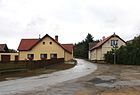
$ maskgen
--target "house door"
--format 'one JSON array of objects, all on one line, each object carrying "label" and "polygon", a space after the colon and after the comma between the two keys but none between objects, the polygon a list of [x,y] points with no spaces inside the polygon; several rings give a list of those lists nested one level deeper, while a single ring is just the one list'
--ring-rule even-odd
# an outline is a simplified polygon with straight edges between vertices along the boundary
[{"label": "house door", "polygon": [[15,61],[18,61],[18,57],[19,58],[17,54],[15,57]]},{"label": "house door", "polygon": [[10,55],[1,55],[1,61],[4,62],[10,62]]}]

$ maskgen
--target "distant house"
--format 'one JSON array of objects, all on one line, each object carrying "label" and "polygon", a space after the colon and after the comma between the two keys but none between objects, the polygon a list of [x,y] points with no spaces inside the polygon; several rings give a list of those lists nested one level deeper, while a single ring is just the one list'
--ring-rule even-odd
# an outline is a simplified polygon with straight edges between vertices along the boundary
[{"label": "distant house", "polygon": [[0,62],[4,62],[17,61],[18,59],[18,53],[9,53],[9,50],[6,44],[0,44]]},{"label": "distant house", "polygon": [[89,49],[89,60],[96,61],[104,61],[104,54],[108,53],[106,52],[109,51],[114,47],[112,46],[117,46],[119,48],[121,46],[126,44],[126,42],[124,40],[114,33],[114,34],[106,38],[104,36],[103,39],[98,42],[94,43],[90,43],[89,46],[90,44]]},{"label": "distant house", "polygon": [[64,58],[66,62],[67,61],[73,59],[73,44],[60,44],[58,41],[58,36],[55,36],[55,39],[54,39],[47,34],[42,38],[38,39],[22,39],[20,43],[18,48],[19,54],[19,60],[43,60],[57,58]]},{"label": "distant house", "polygon": [[9,52],[9,50],[6,44],[0,44],[0,53],[4,53]]}]

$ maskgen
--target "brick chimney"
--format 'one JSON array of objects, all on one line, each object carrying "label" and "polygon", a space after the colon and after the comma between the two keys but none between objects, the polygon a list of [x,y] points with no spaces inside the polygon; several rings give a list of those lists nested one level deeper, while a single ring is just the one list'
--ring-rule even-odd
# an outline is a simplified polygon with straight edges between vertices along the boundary
[{"label": "brick chimney", "polygon": [[57,36],[56,34],[55,39],[58,43],[58,35]]}]

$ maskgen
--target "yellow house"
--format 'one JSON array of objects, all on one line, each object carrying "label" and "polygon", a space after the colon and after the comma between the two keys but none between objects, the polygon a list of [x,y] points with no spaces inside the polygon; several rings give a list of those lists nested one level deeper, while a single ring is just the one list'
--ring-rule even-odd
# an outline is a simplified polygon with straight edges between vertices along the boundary
[{"label": "yellow house", "polygon": [[14,61],[18,61],[18,53],[14,52],[16,53],[10,53],[8,48],[7,44],[0,44],[0,62],[7,62]]},{"label": "yellow house", "polygon": [[89,51],[89,60],[96,61],[104,61],[104,54],[106,54],[108,50],[109,51],[114,47],[112,46],[117,46],[119,48],[121,46],[126,44],[126,42],[117,35],[114,33],[114,34],[106,38],[104,36],[103,39],[98,42],[99,43],[93,44],[95,45],[91,47]]},{"label": "yellow house", "polygon": [[66,61],[73,59],[73,44],[60,44],[58,41],[58,36],[55,36],[55,39],[54,39],[47,34],[42,38],[40,39],[22,39],[18,48],[19,54],[19,60],[43,60],[57,58],[64,58],[65,62]]},{"label": "yellow house", "polygon": [[18,53],[0,53],[0,61],[3,62],[18,61]]}]

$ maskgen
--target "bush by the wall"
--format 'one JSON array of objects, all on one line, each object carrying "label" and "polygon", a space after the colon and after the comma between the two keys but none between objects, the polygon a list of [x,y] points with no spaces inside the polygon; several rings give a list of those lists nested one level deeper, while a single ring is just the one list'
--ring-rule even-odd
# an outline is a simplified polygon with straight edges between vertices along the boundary
[{"label": "bush by the wall", "polygon": [[126,46],[123,46],[118,49],[114,51],[114,48],[113,50],[106,53],[105,56],[105,60],[108,64],[109,63],[113,64],[114,62],[114,52],[116,56],[116,63],[119,64],[127,64],[136,65],[140,65],[140,43],[139,45],[140,41],[140,35],[138,38],[137,36],[134,40],[133,39],[131,43],[127,43]]}]

